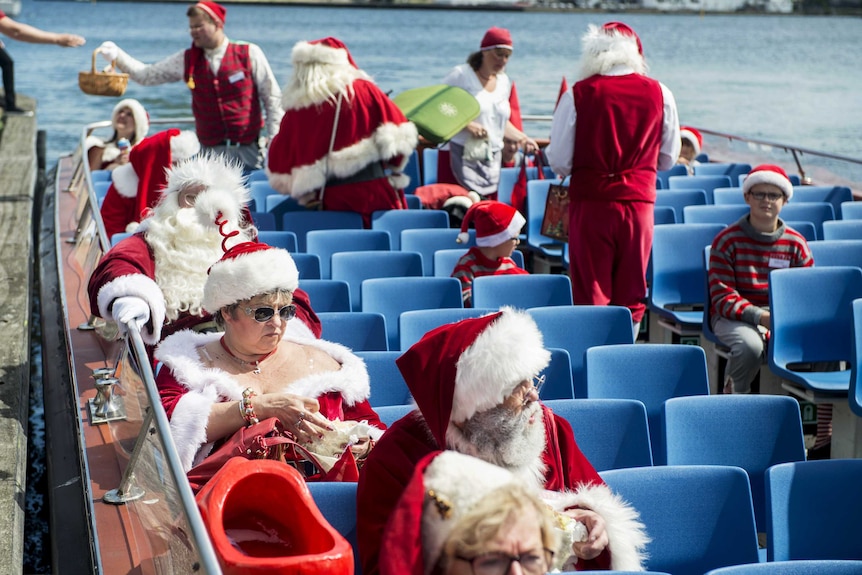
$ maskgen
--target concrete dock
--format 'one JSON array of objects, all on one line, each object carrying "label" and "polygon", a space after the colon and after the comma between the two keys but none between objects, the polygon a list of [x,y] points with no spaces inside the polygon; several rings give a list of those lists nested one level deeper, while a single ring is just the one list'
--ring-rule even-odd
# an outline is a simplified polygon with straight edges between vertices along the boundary
[{"label": "concrete dock", "polygon": [[[35,116],[7,116],[0,112],[0,121],[3,125],[0,134],[0,438],[0,539],[4,542],[0,549],[0,573],[15,575],[23,572],[23,539],[24,533],[30,365],[30,329],[31,285],[33,278],[33,222],[35,189],[37,181],[37,124]],[[33,101],[18,95],[18,105],[33,110]]]}]

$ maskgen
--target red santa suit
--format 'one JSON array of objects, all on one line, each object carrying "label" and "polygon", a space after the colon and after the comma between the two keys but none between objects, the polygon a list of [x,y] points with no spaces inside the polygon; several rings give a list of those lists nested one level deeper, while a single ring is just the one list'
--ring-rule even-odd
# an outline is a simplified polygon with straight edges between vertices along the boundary
[{"label": "red santa suit", "polygon": [[167,169],[175,162],[189,158],[199,152],[200,144],[194,132],[172,128],[146,138],[132,149],[129,156],[129,163],[120,166],[113,171],[111,184],[100,209],[108,238],[117,233],[134,231],[141,220],[148,215],[150,209],[156,205],[167,182],[168,174]]},{"label": "red santa suit", "polygon": [[[369,456],[360,474],[357,496],[358,545],[364,574],[375,575],[380,571],[381,543],[390,518],[419,461],[436,450],[450,449],[489,460],[494,454],[479,453],[455,424],[462,424],[477,414],[498,406],[525,381],[529,381],[549,363],[550,353],[543,347],[541,334],[532,319],[525,313],[504,307],[500,312],[445,325],[431,331],[396,361],[419,408],[392,424]],[[523,481],[551,491],[563,491],[564,508],[578,506],[590,509],[604,518],[610,546],[594,560],[579,562],[580,569],[641,570],[642,552],[646,538],[636,513],[613,494],[578,448],[570,424],[542,406],[529,425],[539,438],[544,437],[544,450],[533,456],[528,453],[523,463],[505,467]]]},{"label": "red santa suit", "polygon": [[555,111],[547,157],[556,174],[572,176],[569,190],[570,200],[569,249],[574,300],[575,304],[620,305],[630,308],[635,323],[640,322],[645,311],[646,275],[653,235],[656,171],[670,168],[677,160],[680,146],[677,110],[672,93],[662,84],[645,76],[646,67],[640,42],[634,32],[624,24],[612,22],[601,28],[591,25],[583,40],[582,79],[561,98]]},{"label": "red santa suit", "polygon": [[[289,195],[305,205],[319,200],[319,192],[323,189],[323,208],[328,210],[352,211],[362,214],[366,226],[370,226],[370,214],[377,210],[406,209],[403,192],[410,179],[402,172],[418,142],[417,128],[365,73],[357,68],[345,45],[334,37],[310,42],[298,42],[292,52],[294,74],[283,93],[284,113],[279,132],[270,144],[267,165],[270,184],[281,193]],[[322,78],[314,84],[305,83],[307,77]]]}]

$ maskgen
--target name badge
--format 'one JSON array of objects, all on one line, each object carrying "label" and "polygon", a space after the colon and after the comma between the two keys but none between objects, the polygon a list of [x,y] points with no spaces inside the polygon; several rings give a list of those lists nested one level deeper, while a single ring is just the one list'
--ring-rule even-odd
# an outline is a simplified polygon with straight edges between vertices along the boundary
[{"label": "name badge", "polygon": [[790,268],[790,256],[782,254],[772,254],[769,259],[768,264],[770,268],[779,269]]},{"label": "name badge", "polygon": [[244,77],[244,72],[240,71],[239,71],[230,76],[228,79],[231,84],[235,83],[243,79]]}]

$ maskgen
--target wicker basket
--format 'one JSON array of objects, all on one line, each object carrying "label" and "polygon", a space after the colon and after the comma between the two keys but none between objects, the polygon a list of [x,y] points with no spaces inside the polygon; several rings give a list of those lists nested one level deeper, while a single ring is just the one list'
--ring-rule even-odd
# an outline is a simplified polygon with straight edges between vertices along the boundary
[{"label": "wicker basket", "polygon": [[96,57],[99,50],[95,50],[92,55],[92,67],[90,72],[79,72],[79,86],[82,91],[87,94],[101,96],[110,96],[115,97],[123,95],[127,86],[129,75],[125,73],[120,73],[114,72],[114,62],[111,63],[110,71],[100,72],[96,70]]}]

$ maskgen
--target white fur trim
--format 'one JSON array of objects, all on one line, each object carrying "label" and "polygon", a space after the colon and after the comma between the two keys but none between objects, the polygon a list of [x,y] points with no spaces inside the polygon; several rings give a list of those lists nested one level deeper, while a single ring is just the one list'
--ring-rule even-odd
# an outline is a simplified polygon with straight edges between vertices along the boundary
[{"label": "white fur trim", "polygon": [[753,186],[760,184],[769,184],[778,187],[785,196],[787,202],[793,197],[793,187],[790,181],[778,173],[770,170],[760,170],[750,173],[745,179],[743,185],[743,192],[748,193]]},{"label": "white fur trim", "polygon": [[389,183],[393,188],[398,190],[402,190],[408,187],[410,183],[410,177],[405,174],[401,173],[393,173],[388,176]]},{"label": "white fur trim", "polygon": [[[426,496],[422,518],[422,545],[426,575],[436,565],[443,547],[452,529],[464,515],[491,492],[505,486],[520,483],[514,475],[503,468],[448,449],[434,458],[425,470],[423,480]],[[436,508],[435,501],[426,495],[432,490],[451,505],[451,514],[444,519]]]},{"label": "white fur trim", "polygon": [[[199,194],[194,207],[200,211],[200,203],[206,204],[205,210],[214,218],[216,211],[220,210],[232,221],[237,221],[241,207],[250,200],[250,192],[246,186],[241,165],[237,162],[219,154],[207,153],[181,161],[170,169],[168,175],[168,181],[165,188],[165,194],[177,193],[181,190],[191,186],[202,185],[207,188],[206,192]],[[205,196],[214,191],[220,191],[230,196],[230,201],[220,202],[225,205],[214,205],[206,200]],[[206,223],[212,224],[212,219]]]},{"label": "white fur trim", "polygon": [[508,307],[502,307],[503,314],[484,330],[462,354],[458,360],[451,421],[455,423],[465,421],[475,414],[501,404],[521,382],[537,375],[550,363],[550,352],[544,348],[542,334],[532,318],[525,312]]},{"label": "white fur trim", "polygon": [[373,162],[386,161],[400,155],[405,163],[418,143],[418,131],[412,121],[398,125],[390,123],[380,125],[371,136],[320,158],[312,164],[294,167],[288,174],[267,171],[271,186],[279,192],[299,199],[321,188],[330,176],[345,178],[358,172]]},{"label": "white fur trim", "polygon": [[293,292],[298,286],[298,270],[290,254],[284,249],[272,248],[240,255],[228,260],[221,260],[212,266],[204,287],[203,302],[204,308],[211,313],[217,313],[221,308],[240,301],[247,300],[257,295],[268,293],[280,288]]},{"label": "white fur trim", "polygon": [[619,496],[613,493],[607,485],[581,485],[576,491],[563,494],[554,493],[546,500],[555,510],[560,511],[577,506],[592,510],[604,519],[609,542],[609,550],[611,554],[611,569],[622,571],[644,571],[646,558],[645,547],[650,540],[636,510]]},{"label": "white fur trim", "polygon": [[526,222],[525,218],[516,210],[509,224],[505,230],[494,235],[481,237],[477,235],[476,242],[477,246],[484,247],[495,247],[509,240],[514,237],[518,237],[523,226]]},{"label": "white fur trim", "polygon": [[125,198],[135,198],[138,193],[139,178],[131,162],[117,167],[112,173],[112,182],[119,195]]},{"label": "white fur trim", "polygon": [[598,26],[591,24],[582,38],[582,54],[580,66],[582,79],[598,74],[605,74],[617,66],[627,66],[639,74],[646,74],[647,70],[646,62],[638,50],[637,41],[634,37],[615,31],[609,34]]},{"label": "white fur trim", "polygon": [[[163,364],[163,369],[170,369],[176,379],[189,390],[177,403],[171,419],[171,433],[185,471],[189,470],[194,463],[209,454],[210,445],[206,443],[206,424],[213,404],[220,400],[235,401],[241,399],[243,386],[223,371],[206,367],[200,359],[198,348],[222,337],[220,333],[199,334],[189,330],[183,330],[168,337],[159,345],[154,357]],[[363,361],[343,346],[327,341],[297,337],[288,330],[282,340],[303,344],[323,350],[342,365],[339,371],[313,375],[293,382],[286,387],[285,392],[315,398],[327,392],[339,392],[348,406],[369,398],[370,392],[369,378]]]},{"label": "white fur trim", "polygon": [[[141,333],[143,341],[150,345],[156,345],[161,338],[161,330],[165,320],[166,312],[166,306],[163,294],[156,282],[142,274],[131,274],[118,277],[103,285],[98,292],[97,299],[100,316],[106,319],[112,318],[111,308],[114,300],[120,297],[133,296],[143,299],[148,305],[150,309],[150,322],[144,326]],[[152,331],[147,327],[152,324]]]},{"label": "white fur trim", "polygon": [[118,102],[112,110],[112,123],[121,108],[127,107],[131,110],[135,123],[135,140],[131,142],[133,146],[145,138],[149,130],[149,117],[143,105],[136,99],[127,98]]},{"label": "white fur trim", "polygon": [[680,129],[680,135],[681,139],[688,141],[692,146],[694,150],[695,155],[700,154],[701,148],[698,139],[694,133],[689,130],[685,129]]},{"label": "white fur trim", "polygon": [[140,222],[134,221],[128,223],[125,229],[126,233],[135,233],[141,225]]},{"label": "white fur trim", "polygon": [[170,145],[172,163],[190,158],[200,152],[201,146],[195,132],[187,130],[183,130],[177,135],[171,138]]},{"label": "white fur trim", "polygon": [[106,144],[103,139],[93,135],[90,135],[85,138],[84,149],[85,151],[89,151],[93,147],[99,147],[104,148]]}]

